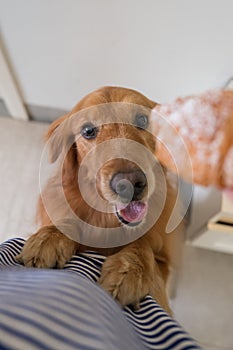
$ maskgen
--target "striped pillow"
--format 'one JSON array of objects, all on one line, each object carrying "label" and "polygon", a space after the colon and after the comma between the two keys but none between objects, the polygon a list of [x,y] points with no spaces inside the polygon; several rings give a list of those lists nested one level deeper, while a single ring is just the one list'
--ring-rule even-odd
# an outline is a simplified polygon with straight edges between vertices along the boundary
[{"label": "striped pillow", "polygon": [[191,349],[200,349],[196,342],[181,328],[179,324],[162,309],[151,296],[147,296],[141,301],[139,310],[135,310],[130,305],[122,309],[114,302],[110,296],[95,283],[99,279],[101,267],[106,257],[94,252],[87,252],[73,256],[63,270],[52,270],[26,268],[16,262],[15,257],[21,250],[26,240],[20,238],[16,238],[0,244],[0,349],[16,349],[20,350],[47,349],[61,350],[72,349],[99,349],[103,350],[118,349],[174,349],[178,350]]}]

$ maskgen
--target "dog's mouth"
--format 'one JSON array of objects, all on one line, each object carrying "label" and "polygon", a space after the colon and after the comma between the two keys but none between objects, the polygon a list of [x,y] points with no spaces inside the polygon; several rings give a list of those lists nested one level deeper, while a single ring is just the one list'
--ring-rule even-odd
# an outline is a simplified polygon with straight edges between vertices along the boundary
[{"label": "dog's mouth", "polygon": [[122,223],[129,226],[136,226],[140,224],[146,216],[148,208],[148,204],[146,202],[142,201],[131,201],[130,203],[126,205],[122,204],[116,205],[116,215],[121,223]]}]

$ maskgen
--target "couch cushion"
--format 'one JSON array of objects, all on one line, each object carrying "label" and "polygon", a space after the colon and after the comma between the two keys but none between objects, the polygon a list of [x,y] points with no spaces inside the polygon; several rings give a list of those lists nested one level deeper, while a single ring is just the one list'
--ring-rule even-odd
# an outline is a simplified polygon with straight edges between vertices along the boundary
[{"label": "couch cushion", "polygon": [[43,136],[49,125],[45,123],[29,122],[19,121],[4,117],[0,117],[0,209],[0,243],[8,238],[18,235],[25,236],[37,229],[34,221],[37,201],[39,192],[39,169],[41,154],[43,147]]}]

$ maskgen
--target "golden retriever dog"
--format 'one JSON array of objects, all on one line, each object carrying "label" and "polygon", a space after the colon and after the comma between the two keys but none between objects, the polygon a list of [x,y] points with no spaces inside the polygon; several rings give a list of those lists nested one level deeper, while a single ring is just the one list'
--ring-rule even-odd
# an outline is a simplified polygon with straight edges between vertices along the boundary
[{"label": "golden retriever dog", "polygon": [[44,268],[63,268],[65,264],[75,253],[90,250],[98,251],[107,257],[102,269],[99,284],[106,290],[122,305],[132,304],[137,305],[146,294],[152,295],[163,308],[170,312],[166,289],[170,268],[175,261],[179,245],[181,225],[178,225],[167,235],[167,226],[172,214],[177,195],[176,187],[167,170],[160,165],[154,156],[156,151],[156,141],[150,131],[150,111],[157,104],[134,90],[118,87],[104,87],[89,94],[80,101],[71,112],[52,123],[46,136],[50,149],[51,162],[56,164],[56,171],[48,180],[39,200],[38,212],[41,228],[27,240],[19,259],[25,266]]}]

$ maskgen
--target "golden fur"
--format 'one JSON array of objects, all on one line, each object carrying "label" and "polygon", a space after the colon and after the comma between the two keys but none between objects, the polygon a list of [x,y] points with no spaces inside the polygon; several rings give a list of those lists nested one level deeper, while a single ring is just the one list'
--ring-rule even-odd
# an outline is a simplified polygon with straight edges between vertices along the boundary
[{"label": "golden fur", "polygon": [[[176,200],[176,190],[167,175],[166,169],[162,168],[163,173],[166,179],[166,198],[163,210],[157,221],[153,225],[142,237],[133,242],[120,247],[100,248],[87,247],[72,240],[58,230],[53,224],[47,213],[42,200],[39,200],[38,217],[41,223],[41,229],[28,239],[19,258],[26,266],[30,266],[51,268],[55,266],[61,269],[74,253],[85,250],[89,248],[105,254],[107,258],[103,266],[99,282],[101,286],[109,292],[123,305],[131,303],[136,305],[143,296],[150,294],[169,312],[170,310],[166,293],[166,285],[171,264],[175,262],[179,238],[178,234],[180,227],[170,234],[166,234],[166,227]],[[49,180],[42,194],[46,199],[55,214],[60,218],[66,218],[67,210],[61,203],[57,188],[62,186],[68,203],[78,217],[92,225],[108,228],[119,227],[123,226],[114,213],[101,212],[92,207],[83,198],[77,180],[77,176],[80,165],[91,149],[94,153],[94,158],[99,160],[105,152],[95,154],[96,146],[107,140],[118,139],[118,138],[135,141],[154,154],[156,145],[155,140],[151,134],[130,124],[119,123],[118,116],[125,111],[119,109],[121,105],[113,105],[111,115],[106,116],[113,122],[99,129],[98,137],[94,140],[87,140],[82,137],[76,137],[80,131],[79,127],[88,118],[95,123],[97,118],[104,119],[102,114],[89,115],[89,108],[97,106],[104,106],[109,103],[125,103],[129,121],[137,108],[145,109],[150,111],[156,104],[138,92],[128,89],[116,87],[104,87],[88,95],[79,102],[70,113],[55,121],[50,127],[47,134],[47,140],[51,140],[51,162],[56,161],[64,149],[68,147],[62,169],[62,185],[58,182],[56,174]],[[98,193],[106,203],[117,201],[116,194],[110,189],[109,182],[112,176],[120,171],[133,171],[138,168],[135,162],[118,158],[104,162],[95,177]],[[156,198],[160,190],[155,183],[156,174],[153,170],[149,160],[143,155],[143,161],[147,167],[147,172],[151,185],[147,187],[142,195],[144,197]],[[91,177],[96,170],[96,163],[91,160],[86,173],[86,187],[88,194],[94,203],[93,191]],[[70,133],[65,128],[56,135],[56,131],[63,121],[69,121],[74,114],[81,112]],[[148,215],[153,218],[154,210],[153,206]],[[67,139],[71,140],[71,147],[67,146]]]}]

